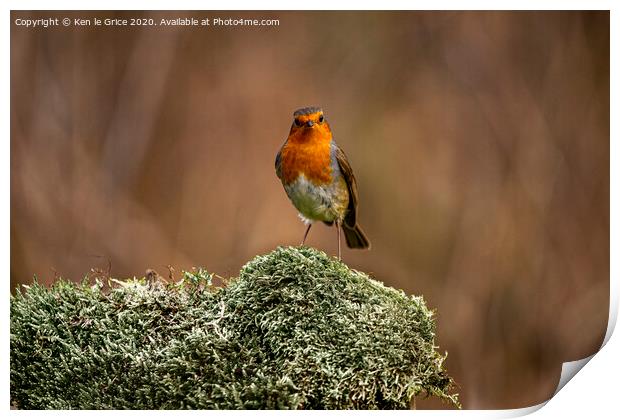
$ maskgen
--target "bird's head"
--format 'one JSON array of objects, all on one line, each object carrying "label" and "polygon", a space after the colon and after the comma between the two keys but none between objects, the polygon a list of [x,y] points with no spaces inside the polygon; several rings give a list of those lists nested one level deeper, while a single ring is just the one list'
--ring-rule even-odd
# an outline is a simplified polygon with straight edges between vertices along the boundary
[{"label": "bird's head", "polygon": [[332,135],[329,125],[326,120],[322,109],[318,107],[304,107],[294,112],[293,117],[294,117],[289,136],[291,140],[306,141],[331,140]]}]

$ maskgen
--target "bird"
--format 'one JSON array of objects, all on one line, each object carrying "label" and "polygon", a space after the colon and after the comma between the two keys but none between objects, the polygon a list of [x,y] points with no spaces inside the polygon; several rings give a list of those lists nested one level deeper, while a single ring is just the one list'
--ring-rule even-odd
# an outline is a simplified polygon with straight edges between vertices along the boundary
[{"label": "bird", "polygon": [[293,114],[293,121],[288,137],[276,155],[275,164],[276,174],[281,181],[288,197],[299,213],[300,218],[307,226],[300,246],[304,245],[313,223],[321,221],[329,226],[335,225],[338,238],[338,260],[341,260],[341,229],[344,234],[347,246],[356,249],[370,249],[371,243],[358,222],[358,195],[357,184],[350,164],[344,152],[336,143],[323,111],[320,107],[311,106],[298,109]]}]

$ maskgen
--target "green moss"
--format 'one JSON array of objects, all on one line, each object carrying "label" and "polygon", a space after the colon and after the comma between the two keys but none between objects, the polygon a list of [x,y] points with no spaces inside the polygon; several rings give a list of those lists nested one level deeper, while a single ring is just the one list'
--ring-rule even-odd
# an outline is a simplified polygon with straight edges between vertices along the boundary
[{"label": "green moss", "polygon": [[268,255],[259,256],[243,267],[239,277],[222,289],[212,287],[210,274],[203,270],[185,274],[183,280],[175,284],[135,278],[105,292],[101,282],[75,284],[61,280],[49,289],[35,284],[11,298],[11,401],[20,409],[117,408],[150,409],[323,408],[408,408],[414,395],[435,395],[458,406],[457,396],[451,393],[453,383],[442,367],[445,356],[436,353],[433,316],[421,297],[407,296],[311,248],[279,248]]}]

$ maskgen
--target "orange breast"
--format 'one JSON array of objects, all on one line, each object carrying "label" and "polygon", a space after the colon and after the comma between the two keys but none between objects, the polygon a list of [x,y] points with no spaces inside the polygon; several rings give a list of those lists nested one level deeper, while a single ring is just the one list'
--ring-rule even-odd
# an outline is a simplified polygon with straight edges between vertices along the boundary
[{"label": "orange breast", "polygon": [[281,169],[283,182],[288,183],[294,182],[302,172],[307,179],[317,184],[328,184],[332,182],[331,147],[331,141],[327,140],[298,142],[289,140],[282,149],[281,154]]}]

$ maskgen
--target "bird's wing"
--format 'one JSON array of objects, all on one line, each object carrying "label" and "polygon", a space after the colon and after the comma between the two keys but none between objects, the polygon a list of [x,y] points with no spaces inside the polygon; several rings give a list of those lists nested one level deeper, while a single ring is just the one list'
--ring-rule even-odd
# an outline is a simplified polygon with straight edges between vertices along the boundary
[{"label": "bird's wing", "polygon": [[281,155],[282,149],[279,149],[281,150],[277,153],[275,161],[275,165],[276,175],[279,177],[277,178],[281,178]]},{"label": "bird's wing", "polygon": [[348,226],[353,227],[356,225],[356,221],[358,197],[358,192],[355,178],[352,169],[344,152],[334,143],[335,147],[337,161],[340,169],[343,175],[349,191],[349,203],[347,212],[344,221]]}]

